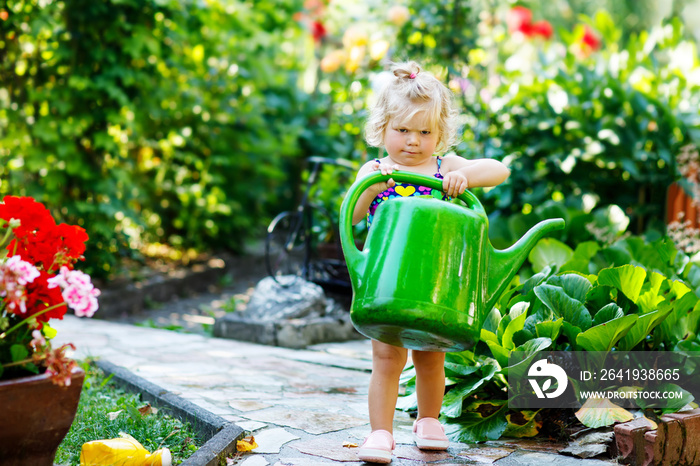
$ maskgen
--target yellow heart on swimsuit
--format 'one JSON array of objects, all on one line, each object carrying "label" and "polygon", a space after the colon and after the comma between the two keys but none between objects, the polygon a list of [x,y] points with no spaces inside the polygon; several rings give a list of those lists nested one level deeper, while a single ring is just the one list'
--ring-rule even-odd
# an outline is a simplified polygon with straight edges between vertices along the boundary
[{"label": "yellow heart on swimsuit", "polygon": [[411,196],[411,195],[415,193],[416,189],[414,186],[397,186],[395,189],[396,193],[397,193],[403,197]]}]

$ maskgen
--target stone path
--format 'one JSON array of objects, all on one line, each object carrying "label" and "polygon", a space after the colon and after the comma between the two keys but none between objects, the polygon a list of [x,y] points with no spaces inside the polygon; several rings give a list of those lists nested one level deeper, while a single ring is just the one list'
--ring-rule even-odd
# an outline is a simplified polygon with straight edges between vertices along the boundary
[{"label": "stone path", "polygon": [[[94,319],[81,319],[67,315],[64,320],[54,323],[59,335],[54,340],[55,344],[71,342],[77,346],[76,358],[97,357],[123,367],[146,380],[188,400],[200,407],[227,420],[252,433],[259,447],[234,463],[245,466],[327,465],[332,464],[361,465],[356,458],[356,449],[343,445],[360,444],[369,431],[366,401],[371,362],[369,342],[364,340],[313,346],[305,350],[295,350],[143,327]],[[423,453],[412,445],[410,432],[412,420],[406,413],[397,410],[395,424],[396,447],[393,465],[439,464],[444,465],[542,465],[556,462],[558,466],[600,466],[615,463],[597,460],[583,460],[556,454],[565,445],[525,441],[496,441],[476,445],[452,444],[447,453]]]}]

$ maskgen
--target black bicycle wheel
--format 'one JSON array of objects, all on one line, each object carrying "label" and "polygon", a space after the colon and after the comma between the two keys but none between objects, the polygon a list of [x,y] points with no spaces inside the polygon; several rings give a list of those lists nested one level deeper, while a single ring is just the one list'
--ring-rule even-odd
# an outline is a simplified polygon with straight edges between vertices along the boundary
[{"label": "black bicycle wheel", "polygon": [[281,277],[301,277],[305,272],[305,265],[308,259],[307,244],[307,230],[304,218],[299,212],[283,212],[273,219],[269,226],[265,244],[265,260],[268,273],[280,286],[290,286],[295,280]]}]

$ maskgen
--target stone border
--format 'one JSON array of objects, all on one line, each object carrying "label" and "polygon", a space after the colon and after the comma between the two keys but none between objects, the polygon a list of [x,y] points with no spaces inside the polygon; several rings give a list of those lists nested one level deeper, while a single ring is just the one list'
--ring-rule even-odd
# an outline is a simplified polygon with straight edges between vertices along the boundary
[{"label": "stone border", "polygon": [[107,374],[112,375],[115,382],[123,388],[131,392],[139,393],[145,401],[150,403],[180,419],[189,422],[197,433],[207,441],[195,453],[183,462],[180,466],[218,466],[225,455],[237,453],[236,442],[244,436],[245,431],[237,425],[209,412],[190,402],[136,375],[124,368],[107,361],[98,360],[93,363]]}]

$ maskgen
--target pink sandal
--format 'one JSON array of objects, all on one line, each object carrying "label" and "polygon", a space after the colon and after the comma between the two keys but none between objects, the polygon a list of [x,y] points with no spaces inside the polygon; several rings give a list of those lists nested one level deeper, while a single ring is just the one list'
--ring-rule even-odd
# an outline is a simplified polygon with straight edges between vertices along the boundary
[{"label": "pink sandal", "polygon": [[395,442],[392,434],[385,430],[376,430],[369,435],[358,451],[358,457],[361,461],[387,464],[391,462],[392,458],[392,451],[395,447]]},{"label": "pink sandal", "polygon": [[425,417],[415,421],[413,428],[413,436],[417,447],[422,450],[447,450],[449,446],[449,441],[444,432],[444,428],[437,419]]}]

